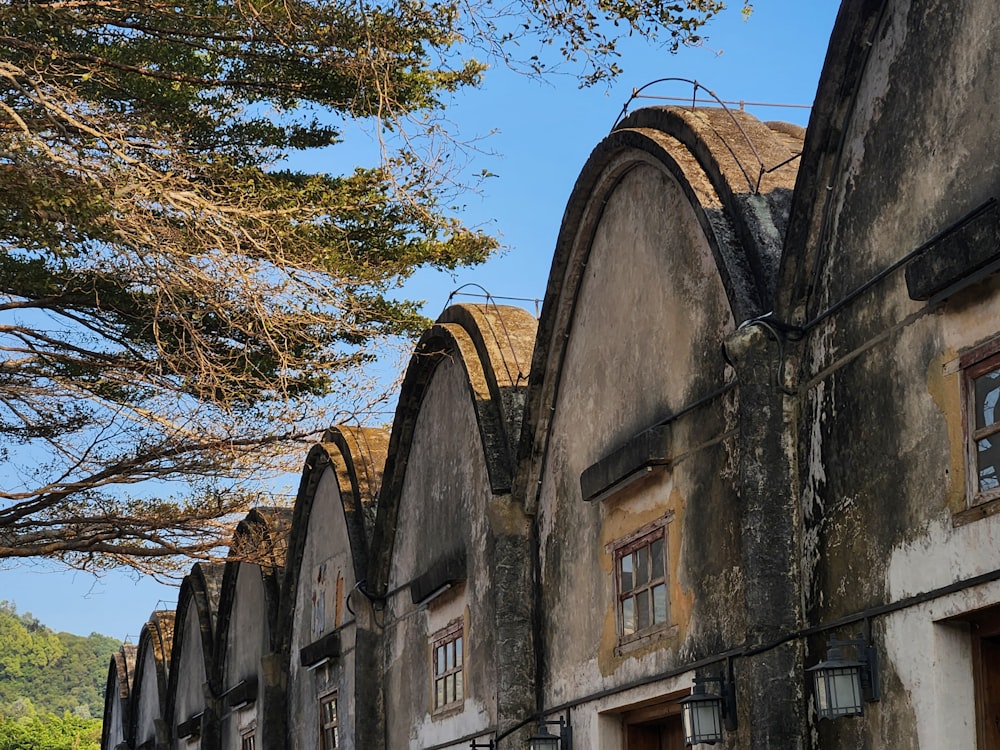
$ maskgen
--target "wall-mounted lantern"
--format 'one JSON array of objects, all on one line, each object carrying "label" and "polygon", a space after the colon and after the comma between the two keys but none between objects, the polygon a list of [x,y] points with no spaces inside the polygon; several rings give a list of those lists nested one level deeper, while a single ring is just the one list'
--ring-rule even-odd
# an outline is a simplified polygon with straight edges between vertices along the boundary
[{"label": "wall-mounted lantern", "polygon": [[[735,685],[732,675],[732,666],[730,662],[728,681],[725,676],[713,677],[696,675],[691,694],[681,700],[683,726],[686,745],[715,744],[723,739],[723,729],[734,732],[737,728]],[[719,684],[719,694],[706,692],[705,685],[710,682]]]},{"label": "wall-mounted lantern", "polygon": [[[830,639],[826,660],[808,669],[813,674],[818,718],[835,718],[862,715],[865,702],[879,701],[877,650],[867,640],[860,637],[849,640]],[[856,647],[858,656],[855,660],[844,659],[842,647]]]},{"label": "wall-mounted lantern", "polygon": [[[572,727],[561,717],[556,721],[539,720],[536,732],[529,740],[529,750],[572,750]],[[552,734],[548,729],[548,725],[559,725],[559,735]]]}]

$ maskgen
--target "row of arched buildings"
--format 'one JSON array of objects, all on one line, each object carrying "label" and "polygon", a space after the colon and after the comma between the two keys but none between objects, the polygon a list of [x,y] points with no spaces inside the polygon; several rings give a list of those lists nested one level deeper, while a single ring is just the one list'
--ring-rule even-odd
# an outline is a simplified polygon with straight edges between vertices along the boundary
[{"label": "row of arched buildings", "polygon": [[[234,562],[192,567],[174,612],[154,612],[134,649],[124,648],[109,670],[103,749],[193,750],[525,748],[548,733],[560,749],[661,750],[685,746],[681,712],[693,685],[720,700],[719,746],[759,750],[1000,748],[1000,348],[1000,20],[992,2],[843,0],[807,131],[716,108],[648,108],[627,116],[593,151],[567,204],[540,317],[492,304],[451,306],[420,339],[405,375],[392,430],[334,427],[307,455],[294,511],[254,510],[234,535]],[[813,680],[822,662],[862,677],[855,708],[818,692]]]}]

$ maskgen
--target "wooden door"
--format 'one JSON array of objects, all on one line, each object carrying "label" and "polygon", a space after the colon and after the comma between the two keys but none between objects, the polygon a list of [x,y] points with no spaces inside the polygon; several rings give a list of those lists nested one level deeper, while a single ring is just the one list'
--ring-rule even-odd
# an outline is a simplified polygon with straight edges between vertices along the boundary
[{"label": "wooden door", "polygon": [[977,734],[978,746],[980,750],[992,750],[1000,747],[1000,636],[980,636],[974,635],[973,648],[975,671]]},{"label": "wooden door", "polygon": [[626,737],[625,750],[685,750],[682,723],[679,715],[671,715],[645,723],[626,724]]}]

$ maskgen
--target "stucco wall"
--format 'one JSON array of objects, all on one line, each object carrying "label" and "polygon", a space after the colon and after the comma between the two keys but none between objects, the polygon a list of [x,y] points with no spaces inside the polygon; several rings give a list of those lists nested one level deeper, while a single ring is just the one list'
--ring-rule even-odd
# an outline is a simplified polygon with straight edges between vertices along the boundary
[{"label": "stucco wall", "polygon": [[202,627],[196,607],[190,606],[186,610],[183,621],[178,624],[178,643],[183,645],[177,650],[172,669],[177,673],[173,676],[175,691],[171,697],[173,702],[172,711],[174,719],[170,728],[174,750],[200,750],[201,745],[200,728],[198,738],[190,737],[183,739],[176,738],[176,729],[177,725],[190,719],[193,715],[203,712],[207,707],[208,677],[206,656],[202,642]]},{"label": "stucco wall", "polygon": [[[447,357],[442,357],[424,396],[414,430],[399,506],[398,530],[393,551],[389,591],[393,591],[386,610],[386,653],[385,657],[387,748],[425,748],[490,726],[496,721],[492,591],[486,521],[487,506],[491,499],[489,479],[467,377],[462,366]],[[430,635],[458,618],[465,622],[466,696],[462,710],[431,718]],[[444,594],[425,607],[414,606],[408,585],[438,560],[465,548],[468,583]]]},{"label": "stucco wall", "polygon": [[157,677],[157,668],[156,659],[152,649],[143,649],[138,657],[140,663],[137,670],[138,685],[134,695],[135,704],[133,709],[135,718],[134,745],[137,747],[147,741],[156,741],[156,722],[161,719],[162,697]]},{"label": "stucco wall", "polygon": [[220,733],[222,750],[241,750],[241,733],[255,727],[258,747],[262,746],[263,732],[258,719],[263,712],[263,690],[265,682],[261,665],[262,657],[270,651],[270,626],[268,620],[264,581],[260,566],[252,563],[235,563],[236,568],[234,589],[227,621],[226,644],[223,661],[221,690],[225,692],[237,686],[242,680],[258,678],[257,700],[240,710],[231,710],[224,703],[220,710]]},{"label": "stucco wall", "polygon": [[[675,466],[605,501],[586,503],[581,496],[580,477],[583,470],[620,447],[626,440],[721,387],[726,377],[719,344],[734,323],[710,247],[686,195],[665,168],[629,151],[619,158],[637,162],[619,181],[605,205],[594,236],[575,308],[551,429],[539,509],[541,560],[541,627],[546,639],[546,704],[556,704],[674,666],[681,652],[697,653],[699,638],[711,631],[711,649],[739,638],[741,609],[735,493],[733,485],[731,396],[674,423],[670,437]],[[665,514],[674,514],[668,526],[671,631],[653,642],[624,650],[617,649],[613,560],[607,545]],[[585,746],[598,746],[590,727],[579,727],[576,739]]]},{"label": "stucco wall", "polygon": [[[868,31],[834,51],[819,97],[839,128],[840,148],[808,153],[801,169],[831,175],[823,196],[792,219],[819,241],[788,246],[784,282],[790,295],[779,315],[807,328],[795,385],[802,391],[799,451],[802,511],[806,526],[803,565],[809,622],[823,624],[1000,568],[997,515],[965,524],[965,454],[958,354],[1000,333],[1000,286],[994,279],[979,283],[942,301],[911,300],[905,276],[908,255],[956,223],[1000,190],[1000,111],[995,96],[1000,87],[1000,30],[995,7],[988,3],[888,2],[881,4],[846,3],[841,25],[857,24]],[[819,723],[818,747],[936,748],[976,746],[968,633],[941,621],[997,601],[997,591],[987,585],[873,620],[875,640],[885,653],[881,673],[884,695],[861,720]],[[846,87],[835,67],[854,54],[856,78]],[[811,661],[820,660],[828,638],[813,638]],[[842,637],[862,627],[854,624],[837,632]]]},{"label": "stucco wall", "polygon": [[[319,697],[336,690],[338,694],[341,748],[354,749],[354,669],[355,629],[351,624],[355,618],[347,608],[347,598],[356,584],[350,544],[335,469],[328,465],[315,491],[307,528],[301,531],[307,538],[300,565],[292,632],[289,664],[288,727],[290,747],[306,749],[317,747],[319,725]],[[314,670],[303,668],[298,650],[338,628],[340,629],[340,657]]]}]

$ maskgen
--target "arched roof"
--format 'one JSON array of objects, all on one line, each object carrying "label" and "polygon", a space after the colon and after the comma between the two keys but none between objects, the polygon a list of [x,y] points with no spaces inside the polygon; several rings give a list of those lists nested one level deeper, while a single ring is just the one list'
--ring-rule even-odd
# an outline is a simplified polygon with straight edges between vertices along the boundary
[{"label": "arched roof", "polygon": [[230,549],[230,558],[225,564],[219,601],[214,658],[215,674],[211,677],[214,692],[221,692],[227,655],[232,612],[236,599],[237,580],[242,566],[248,565],[259,574],[263,586],[265,610],[262,614],[268,625],[272,650],[276,647],[278,638],[276,628],[281,586],[293,510],[285,508],[253,508],[237,526]]},{"label": "arched roof", "polygon": [[[116,701],[120,706],[119,715],[123,722],[127,722],[129,702],[136,659],[136,646],[129,644],[123,644],[110,660],[106,682],[101,746],[106,750],[115,750],[109,747],[109,735],[113,725],[113,705]],[[123,733],[127,727],[121,726]]]},{"label": "arched roof", "polygon": [[372,547],[372,559],[367,578],[372,594],[381,591],[387,584],[402,490],[411,448],[422,404],[437,367],[445,358],[461,367],[465,373],[470,404],[474,411],[492,492],[500,495],[510,491],[513,475],[515,447],[517,443],[536,327],[535,317],[523,309],[509,306],[459,304],[446,309],[434,325],[421,336],[405,374],[391,434]]},{"label": "arched roof", "polygon": [[159,610],[153,612],[141,630],[136,652],[134,677],[131,684],[128,727],[125,734],[133,744],[136,737],[141,702],[146,698],[142,695],[147,653],[151,655],[155,671],[155,682],[157,693],[155,701],[158,708],[158,716],[165,717],[167,710],[167,692],[170,660],[172,651],[175,617],[175,611]]},{"label": "arched roof", "polygon": [[514,492],[532,508],[546,449],[551,416],[561,378],[561,372],[590,251],[607,202],[625,176],[638,167],[649,164],[671,174],[694,210],[712,254],[735,321],[739,322],[771,310],[797,166],[797,147],[801,141],[801,130],[787,125],[762,123],[746,113],[720,109],[690,109],[675,107],[654,107],[636,111],[620,123],[594,150],[577,180],[565,210],[548,281],[533,359],[519,454],[518,486]]},{"label": "arched roof", "polygon": [[385,430],[341,425],[327,430],[319,443],[312,447],[305,461],[293,515],[283,590],[282,622],[289,626],[281,628],[286,639],[291,636],[291,625],[301,565],[308,539],[307,532],[318,486],[327,469],[332,469],[335,475],[351,546],[351,554],[356,580],[362,581],[367,573],[369,546],[373,531],[378,497],[389,443],[389,435]]},{"label": "arched roof", "polygon": [[805,322],[808,312],[803,305],[808,304],[821,262],[816,252],[823,247],[822,239],[831,188],[839,171],[846,129],[854,113],[857,89],[873,50],[872,36],[889,4],[884,0],[843,0],[831,36],[805,140],[787,232],[775,309],[779,318],[789,323],[798,324]]},{"label": "arched roof", "polygon": [[182,655],[189,646],[185,641],[185,629],[184,624],[189,612],[193,611],[198,623],[206,680],[214,673],[215,624],[217,619],[224,569],[224,564],[196,563],[184,579],[180,588],[175,621],[177,628],[173,644],[168,681],[168,712],[166,718],[170,727],[176,724],[174,713],[179,676],[178,669]]}]

